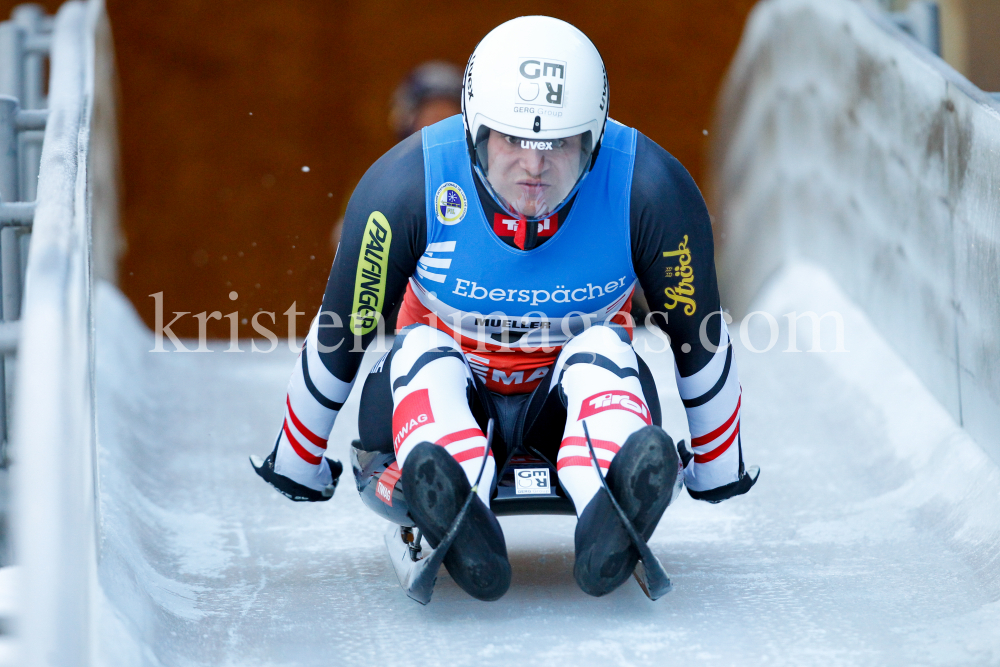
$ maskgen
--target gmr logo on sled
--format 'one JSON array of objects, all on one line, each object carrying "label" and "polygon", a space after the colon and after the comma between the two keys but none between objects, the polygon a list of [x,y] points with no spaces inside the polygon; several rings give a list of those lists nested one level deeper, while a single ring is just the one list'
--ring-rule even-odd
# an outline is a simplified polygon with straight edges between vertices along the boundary
[{"label": "gmr logo on sled", "polygon": [[[538,104],[559,107],[563,106],[564,83],[566,76],[566,63],[561,61],[545,60],[534,58],[525,58],[520,62],[519,71],[522,78],[518,87],[518,95],[521,100]],[[543,98],[539,99],[543,84],[546,88]]]},{"label": "gmr logo on sled", "polygon": [[519,468],[515,470],[515,481],[516,479],[515,492],[516,495],[551,495],[551,486],[548,468]]}]

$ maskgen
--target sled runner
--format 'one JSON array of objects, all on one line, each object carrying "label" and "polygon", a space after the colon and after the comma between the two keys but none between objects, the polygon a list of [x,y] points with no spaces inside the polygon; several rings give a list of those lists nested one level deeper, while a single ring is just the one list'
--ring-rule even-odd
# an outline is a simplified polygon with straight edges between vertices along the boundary
[{"label": "sled runner", "polygon": [[[488,456],[484,456],[475,484],[444,539],[434,550],[423,540],[409,513],[399,468],[392,453],[363,451],[358,441],[353,441],[351,451],[351,461],[358,490],[365,505],[391,523],[385,535],[387,550],[400,584],[409,597],[425,605],[430,601],[439,568],[447,551],[461,527],[482,476]],[[497,478],[497,484],[489,506],[497,516],[551,514],[575,515],[573,504],[560,487],[556,468],[540,457],[528,451],[522,446],[517,449]],[[591,458],[624,526],[640,555],[640,559],[633,574],[643,591],[652,601],[671,591],[671,583],[659,561],[611,495],[584,424]],[[487,429],[487,453],[493,449],[494,420],[490,418]]]}]

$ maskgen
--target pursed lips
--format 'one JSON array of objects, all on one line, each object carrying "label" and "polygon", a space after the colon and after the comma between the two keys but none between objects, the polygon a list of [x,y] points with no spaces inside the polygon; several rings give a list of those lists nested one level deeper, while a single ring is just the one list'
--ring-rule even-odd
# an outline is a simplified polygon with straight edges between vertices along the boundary
[{"label": "pursed lips", "polygon": [[517,180],[517,185],[530,191],[540,191],[545,188],[549,187],[549,184],[542,181],[528,180]]}]

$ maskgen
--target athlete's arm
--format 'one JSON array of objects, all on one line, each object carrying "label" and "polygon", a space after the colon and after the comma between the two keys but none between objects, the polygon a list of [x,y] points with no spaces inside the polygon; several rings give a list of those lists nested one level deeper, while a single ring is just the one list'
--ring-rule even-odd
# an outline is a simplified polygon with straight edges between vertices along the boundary
[{"label": "athlete's arm", "polygon": [[403,294],[406,284],[426,246],[426,232],[423,161],[421,135],[416,133],[389,151],[368,170],[352,195],[346,211],[340,245],[328,281],[320,314],[313,322],[288,385],[284,419],[274,451],[257,470],[262,477],[293,500],[326,500],[331,494],[340,465],[325,464],[323,455],[335,420],[353,385],[365,348],[379,332],[381,318],[391,312]]},{"label": "athlete's arm", "polygon": [[[366,347],[377,333],[375,312],[387,317],[402,298],[407,282],[426,246],[426,222],[423,159],[421,133],[417,132],[388,152],[370,168],[356,188],[347,206],[341,240],[324,295],[319,336],[320,357],[329,372],[346,381],[354,380]],[[384,290],[379,293],[380,270],[384,270]],[[391,232],[382,239],[385,221]],[[357,345],[352,338],[361,333],[361,344]],[[344,326],[328,326],[338,318]],[[359,313],[352,322],[352,313]],[[334,319],[326,313],[336,313]]]},{"label": "athlete's arm", "polygon": [[688,172],[676,159],[648,138],[639,133],[631,194],[631,236],[633,264],[651,311],[649,323],[663,330],[669,337],[676,364],[678,387],[686,409],[694,453],[685,462],[685,483],[692,497],[715,502],[746,492],[754,482],[744,471],[740,430],[740,386],[735,362],[722,316],[714,260],[714,245],[710,219],[703,197]]}]

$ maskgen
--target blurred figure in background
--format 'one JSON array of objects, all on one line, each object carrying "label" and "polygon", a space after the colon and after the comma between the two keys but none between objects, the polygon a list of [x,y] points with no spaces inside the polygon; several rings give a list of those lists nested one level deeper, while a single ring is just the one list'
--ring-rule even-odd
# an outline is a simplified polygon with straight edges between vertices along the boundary
[{"label": "blurred figure in background", "polygon": [[462,71],[455,65],[441,61],[428,61],[415,68],[393,93],[393,106],[389,120],[400,141],[420,129],[461,112]]},{"label": "blurred figure in background", "polygon": [[[462,70],[453,64],[442,61],[427,61],[413,69],[394,91],[388,121],[399,142],[426,126],[454,115],[461,113]],[[331,246],[335,254],[339,243],[344,214],[353,188],[343,200],[341,214],[331,232]],[[395,320],[394,316],[386,320],[389,332]]]},{"label": "blurred figure in background", "polygon": [[[397,87],[392,96],[392,106],[389,116],[389,124],[400,141],[425,127],[461,112],[462,70],[451,63],[436,60],[425,62],[414,68]],[[345,213],[350,196],[353,192],[353,187],[343,201],[341,214],[331,232],[331,245],[335,254],[338,247]],[[398,307],[386,319],[386,331],[394,331]]]}]

